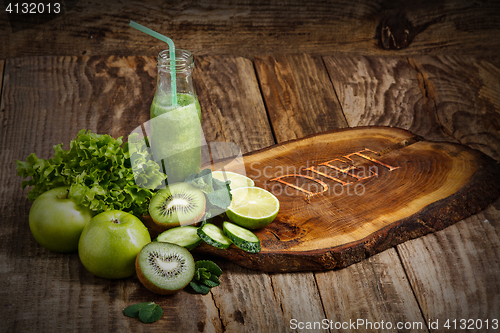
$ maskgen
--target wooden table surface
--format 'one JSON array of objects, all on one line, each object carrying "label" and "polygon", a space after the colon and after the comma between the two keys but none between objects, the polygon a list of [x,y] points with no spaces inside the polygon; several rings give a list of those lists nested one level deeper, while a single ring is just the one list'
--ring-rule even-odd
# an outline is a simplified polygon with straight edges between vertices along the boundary
[{"label": "wooden table surface", "polygon": [[[35,152],[39,157],[51,158],[54,144],[68,144],[82,128],[118,137],[125,136],[148,119],[156,80],[156,49],[133,49],[130,55],[107,49],[108,54],[99,54],[97,46],[86,54],[71,54],[66,47],[69,31],[59,32],[61,49],[35,55],[18,43],[27,38],[30,29],[9,35],[11,47],[4,42],[0,66],[1,99],[0,130],[0,208],[2,220],[0,231],[0,310],[0,332],[52,332],[56,331],[131,332],[457,332],[465,319],[467,326],[483,325],[477,332],[494,331],[494,321],[500,319],[500,200],[496,200],[485,210],[445,229],[404,243],[343,269],[333,271],[272,274],[249,270],[224,260],[212,257],[224,270],[220,285],[204,296],[183,291],[171,296],[157,296],[145,289],[135,277],[113,281],[94,277],[81,265],[77,254],[58,254],[42,248],[31,235],[28,224],[29,203],[17,177],[14,161]],[[202,109],[202,125],[207,141],[229,141],[237,143],[244,153],[323,131],[354,126],[383,125],[407,129],[430,140],[459,142],[500,160],[500,64],[495,57],[483,57],[479,51],[459,53],[455,44],[441,54],[434,49],[428,52],[421,45],[433,45],[430,40],[399,53],[366,52],[362,54],[335,52],[331,43],[316,51],[312,35],[308,48],[299,52],[277,47],[221,53],[214,50],[195,53],[195,85]],[[130,304],[154,300],[163,307],[164,315],[157,323],[147,325],[123,315],[121,310]],[[197,44],[193,27],[186,44]],[[484,52],[490,56],[499,48],[492,47]],[[308,331],[306,324],[323,324]],[[104,39],[103,45],[112,45],[113,39]],[[280,30],[278,23],[270,31]],[[352,322],[361,324],[353,330]],[[401,322],[404,329],[395,328]]]}]

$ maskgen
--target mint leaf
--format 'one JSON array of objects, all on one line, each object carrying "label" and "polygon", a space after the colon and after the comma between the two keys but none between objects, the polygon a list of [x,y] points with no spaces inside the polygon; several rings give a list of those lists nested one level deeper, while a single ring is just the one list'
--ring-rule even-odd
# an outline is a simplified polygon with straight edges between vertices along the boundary
[{"label": "mint leaf", "polygon": [[229,180],[228,180],[225,182],[221,181],[217,179],[213,178],[213,186],[214,190],[227,189],[230,191],[230,187],[229,186],[231,181]]},{"label": "mint leaf", "polygon": [[210,280],[218,286],[220,284],[220,280],[218,279],[217,275],[213,274],[210,276]]},{"label": "mint leaf", "polygon": [[205,295],[209,293],[210,292],[210,288],[200,283],[193,281],[191,281],[190,284],[191,287],[195,292],[200,293]]},{"label": "mint leaf", "polygon": [[211,275],[211,273],[206,271],[202,272],[201,271],[200,277],[200,281],[205,279],[209,279]]},{"label": "mint leaf", "polygon": [[222,270],[214,262],[207,260],[201,260],[195,262],[195,273],[190,285],[195,292],[203,294],[207,294],[210,290],[210,288],[218,286],[220,282],[218,278],[222,273]]},{"label": "mint leaf", "polygon": [[123,314],[126,316],[134,318],[138,318],[139,316],[139,311],[146,305],[150,304],[152,302],[142,302],[144,303],[139,303],[131,305],[127,307],[123,310]]},{"label": "mint leaf", "polygon": [[222,275],[222,271],[218,265],[211,261],[207,260],[201,260],[195,262],[195,267],[196,269],[203,268],[207,269],[210,273],[215,275],[218,276]]},{"label": "mint leaf", "polygon": [[139,318],[142,322],[147,323],[151,323],[155,322],[161,318],[163,314],[163,312],[162,308],[158,305],[152,302],[142,307],[139,312]]},{"label": "mint leaf", "polygon": [[210,192],[206,194],[206,197],[210,205],[214,206],[221,209],[225,211],[227,207],[231,204],[231,195],[229,191],[225,188],[219,190]]},{"label": "mint leaf", "polygon": [[204,169],[198,174],[192,174],[184,181],[198,188],[205,193],[207,204],[206,210],[207,214],[205,215],[203,223],[206,223],[207,220],[221,214],[227,210],[231,202],[232,196],[230,192],[229,181],[224,182],[212,177],[212,171],[209,169]]},{"label": "mint leaf", "polygon": [[209,279],[204,279],[200,280],[200,282],[201,283],[210,288],[215,287],[219,285],[219,283],[217,283]]},{"label": "mint leaf", "polygon": [[184,181],[201,190],[206,194],[209,193],[213,191],[213,180],[212,176],[211,171],[210,169],[204,169],[198,174],[194,174],[189,176],[189,177]]}]

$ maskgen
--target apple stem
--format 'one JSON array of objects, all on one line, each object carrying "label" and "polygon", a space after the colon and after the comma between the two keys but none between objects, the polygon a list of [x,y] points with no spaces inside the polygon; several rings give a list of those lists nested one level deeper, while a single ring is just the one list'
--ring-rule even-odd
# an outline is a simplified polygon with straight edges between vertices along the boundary
[{"label": "apple stem", "polygon": [[113,219],[112,222],[116,224],[119,224],[120,223],[118,219]]}]

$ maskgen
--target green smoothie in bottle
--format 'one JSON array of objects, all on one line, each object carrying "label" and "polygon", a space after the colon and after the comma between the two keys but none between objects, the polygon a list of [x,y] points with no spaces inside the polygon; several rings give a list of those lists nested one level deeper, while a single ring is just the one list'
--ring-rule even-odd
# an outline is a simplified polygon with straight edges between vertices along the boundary
[{"label": "green smoothie in bottle", "polygon": [[202,134],[201,123],[201,110],[192,82],[193,56],[187,51],[177,49],[176,54],[176,64],[177,100],[175,104],[172,100],[170,73],[170,61],[168,57],[168,51],[161,52],[158,58],[158,80],[157,89],[150,109],[151,125],[151,146],[154,158],[162,167],[167,175],[168,184],[183,181],[191,174],[200,172],[201,164],[201,138]]}]

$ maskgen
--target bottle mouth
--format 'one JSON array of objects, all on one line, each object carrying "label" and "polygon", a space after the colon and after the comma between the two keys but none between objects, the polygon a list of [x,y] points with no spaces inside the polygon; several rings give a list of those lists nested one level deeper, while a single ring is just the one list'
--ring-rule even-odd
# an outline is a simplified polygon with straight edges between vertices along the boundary
[{"label": "bottle mouth", "polygon": [[[194,59],[192,53],[189,51],[181,49],[175,49],[175,64],[176,72],[182,71],[192,67],[194,63]],[[172,62],[169,51],[168,49],[160,52],[158,56],[157,62],[157,66],[162,69],[170,69]]]}]

